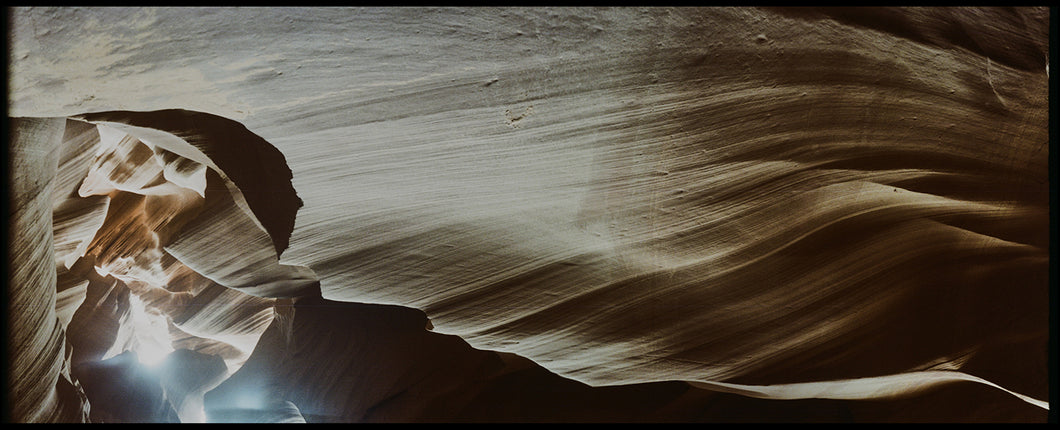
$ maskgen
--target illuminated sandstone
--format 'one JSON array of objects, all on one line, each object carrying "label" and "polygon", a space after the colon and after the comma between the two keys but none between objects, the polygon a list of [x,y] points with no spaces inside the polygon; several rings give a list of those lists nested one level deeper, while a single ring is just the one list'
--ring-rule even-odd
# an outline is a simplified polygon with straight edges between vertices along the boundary
[{"label": "illuminated sandstone", "polygon": [[[63,356],[80,365],[120,356],[123,351],[191,350],[223,359],[231,376],[211,393],[203,387],[179,388],[193,400],[174,400],[174,411],[192,420],[198,396],[215,397],[231,417],[259,407],[272,419],[294,421],[457,420],[517,366],[538,366],[592,388],[689,381],[667,401],[695,403],[725,391],[772,400],[881,398],[929,409],[907,419],[1042,421],[1047,413],[1048,265],[1048,17],[1045,9],[498,9],[245,9],[22,9],[13,10],[11,115],[18,118],[12,199],[12,300],[13,316],[14,388],[25,400],[16,407],[18,421],[66,421],[84,417]],[[858,420],[901,420],[854,402],[839,404]],[[254,22],[252,34],[212,23]],[[378,305],[375,321],[345,315]],[[249,407],[238,406],[248,386],[260,394]],[[582,420],[621,413],[604,408]],[[393,339],[416,339],[422,351]]]}]

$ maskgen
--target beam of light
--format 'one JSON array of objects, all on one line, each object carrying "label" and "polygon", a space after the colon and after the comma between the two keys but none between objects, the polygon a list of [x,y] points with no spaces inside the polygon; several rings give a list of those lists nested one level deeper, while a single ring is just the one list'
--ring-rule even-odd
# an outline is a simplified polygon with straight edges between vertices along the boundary
[{"label": "beam of light", "polygon": [[205,407],[204,405],[194,410],[194,413],[181,422],[188,423],[206,423],[206,418]]},{"label": "beam of light", "polygon": [[129,300],[130,305],[128,319],[129,324],[133,329],[132,349],[136,354],[139,361],[146,366],[154,368],[160,365],[174,349],[171,344],[165,316],[149,311],[139,297],[130,293]]}]

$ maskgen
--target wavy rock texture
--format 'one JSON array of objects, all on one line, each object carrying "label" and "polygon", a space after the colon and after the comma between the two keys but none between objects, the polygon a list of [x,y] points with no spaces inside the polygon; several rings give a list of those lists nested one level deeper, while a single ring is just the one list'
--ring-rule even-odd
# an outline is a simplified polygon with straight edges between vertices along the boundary
[{"label": "wavy rock texture", "polygon": [[[205,180],[194,181],[194,171],[206,177],[204,170],[192,167],[174,183],[166,179],[167,166],[195,164],[168,153],[157,154],[146,144],[120,131],[72,120],[13,119],[12,147],[14,179],[12,238],[24,247],[12,249],[12,263],[18,270],[12,274],[11,326],[33,328],[18,332],[11,344],[12,362],[12,394],[22,394],[10,410],[14,421],[68,421],[75,420],[152,422],[157,418],[170,420],[202,418],[201,398],[208,387],[176,385],[166,397],[156,396],[160,408],[177,409],[174,416],[146,411],[117,411],[131,393],[106,384],[111,375],[128,373],[130,358],[112,365],[111,358],[135,350],[148,361],[160,361],[175,350],[206,354],[221,363],[219,376],[239,368],[270,321],[272,301],[218,285],[186,267],[162,249],[217,199],[232,202],[205,188]],[[60,378],[51,394],[28,392],[22,385],[50,379]],[[97,400],[90,417],[86,395]],[[187,383],[187,377],[168,377],[172,383]],[[137,376],[131,376],[142,389],[152,390]],[[89,387],[83,391],[75,381],[87,379]],[[189,190],[186,185],[202,183],[202,188]],[[261,247],[270,253],[272,248],[267,239]],[[229,219],[249,218],[240,212]],[[78,377],[70,377],[71,363]],[[226,194],[226,186],[214,185]],[[72,415],[76,409],[86,413]]]},{"label": "wavy rock texture", "polygon": [[[289,422],[426,421],[1047,421],[1049,392],[1049,169],[1048,8],[775,8],[437,9],[17,8],[11,10],[12,217],[10,239],[12,393],[26,393],[11,408],[14,421],[151,420]],[[106,396],[148,389],[151,415],[129,415]],[[143,378],[128,350],[145,361],[166,359],[157,377]]]},{"label": "wavy rock texture", "polygon": [[18,328],[8,334],[8,409],[12,417],[29,422],[84,421],[88,418],[88,404],[78,382],[70,373],[70,350],[60,318],[65,314],[57,312],[58,297],[57,288],[58,276],[54,263],[51,218],[53,179],[57,173],[65,119],[15,119],[10,121],[9,156],[11,169],[9,194],[10,220],[8,233],[9,243],[21,245],[8,250],[10,264],[7,325]]}]

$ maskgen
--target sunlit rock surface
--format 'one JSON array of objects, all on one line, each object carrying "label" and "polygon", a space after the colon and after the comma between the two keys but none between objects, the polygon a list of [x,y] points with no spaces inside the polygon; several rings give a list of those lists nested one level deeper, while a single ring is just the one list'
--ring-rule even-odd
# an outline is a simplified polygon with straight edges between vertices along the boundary
[{"label": "sunlit rock surface", "polygon": [[[1044,8],[619,8],[591,9],[15,8],[10,10],[9,413],[15,422],[125,421],[318,422],[401,421],[1046,421],[1049,416],[1049,185],[1048,73],[1049,11]],[[150,403],[148,409],[122,410],[122,395]]]}]

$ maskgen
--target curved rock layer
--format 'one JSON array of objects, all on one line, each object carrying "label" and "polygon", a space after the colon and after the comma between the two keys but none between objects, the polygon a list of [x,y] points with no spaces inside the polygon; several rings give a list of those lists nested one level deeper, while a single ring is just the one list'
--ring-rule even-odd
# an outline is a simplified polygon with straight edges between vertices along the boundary
[{"label": "curved rock layer", "polygon": [[51,224],[52,195],[64,130],[64,118],[47,119],[12,119],[8,150],[10,167],[9,207],[11,211],[7,236],[10,244],[8,251],[10,270],[9,276],[7,326],[11,328],[7,338],[8,362],[7,383],[9,403],[6,408],[16,421],[32,422],[81,421],[88,419],[87,402],[78,382],[70,373],[70,351],[57,308],[59,300]]},{"label": "curved rock layer", "polygon": [[[12,238],[20,247],[12,248],[12,327],[21,327],[9,347],[14,351],[12,393],[23,394],[30,384],[40,391],[40,379],[61,379],[53,391],[17,396],[10,413],[15,421],[72,421],[74,410],[93,411],[75,418],[99,421],[202,420],[202,394],[242,365],[271,321],[274,299],[259,297],[264,293],[280,296],[295,294],[307,284],[315,290],[316,281],[307,269],[279,264],[272,241],[254,217],[235,203],[240,191],[210,162],[210,167],[165,149],[172,141],[160,146],[111,127],[69,119],[18,119],[12,119],[14,180]],[[143,381],[142,377],[128,371],[135,357],[152,366],[175,354],[211,356],[220,366],[205,383],[189,383],[203,373],[192,370],[193,375],[170,375],[157,382],[130,382],[158,396],[116,390],[110,381],[114,375],[127,375],[122,380]],[[127,397],[156,399],[153,405],[122,412]],[[225,258],[203,258],[203,243],[227,247]],[[187,152],[196,159],[211,160],[200,153]],[[86,381],[82,392],[78,380]]]},{"label": "curved rock layer", "polygon": [[[20,9],[13,10],[11,113],[12,122],[12,375],[15,421],[144,420],[106,411],[87,417],[92,398],[114,391],[104,363],[132,350],[144,361],[180,356],[188,369],[223,360],[225,369],[191,382],[169,377],[129,379],[164,398],[156,419],[240,421],[744,421],[744,409],[801,421],[1044,421],[1048,412],[1049,250],[1048,10],[1043,8],[873,9],[642,8],[592,9]],[[182,83],[133,91],[104,84],[109,77]],[[655,396],[654,410],[613,406]],[[247,37],[221,23],[255,22]],[[540,400],[558,391],[567,407]],[[510,394],[533,385],[540,396]],[[211,40],[218,48],[205,51],[195,40]]]}]

